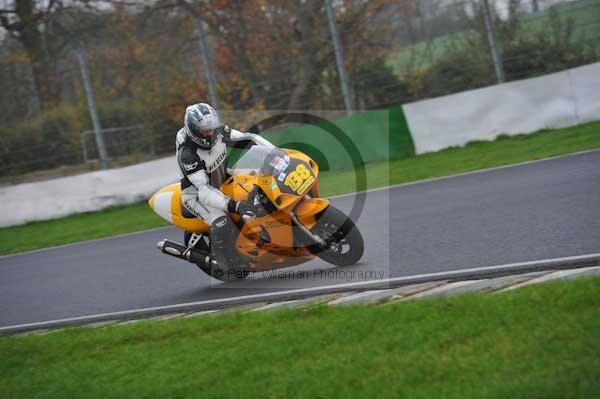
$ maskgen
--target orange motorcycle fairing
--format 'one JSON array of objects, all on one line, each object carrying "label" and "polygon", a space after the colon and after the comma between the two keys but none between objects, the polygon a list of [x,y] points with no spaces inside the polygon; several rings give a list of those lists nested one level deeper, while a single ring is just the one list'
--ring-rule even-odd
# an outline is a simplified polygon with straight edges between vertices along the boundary
[{"label": "orange motorcycle fairing", "polygon": [[184,209],[181,202],[181,186],[179,182],[165,187],[160,190],[153,195],[148,202],[149,206],[160,216],[169,222],[186,231],[193,233],[209,233],[210,226],[195,216],[191,215],[186,217],[184,213]]},{"label": "orange motorcycle fairing", "polygon": [[317,221],[316,219],[317,215],[323,211],[329,206],[330,202],[329,200],[320,198],[312,198],[308,199],[305,199],[298,204],[294,210],[295,213],[298,219],[303,225],[309,229],[312,229],[315,225]]},{"label": "orange motorcycle fairing", "polygon": [[250,268],[256,270],[267,270],[293,266],[304,263],[313,259],[314,255],[309,252],[305,247],[297,245],[294,240],[294,233],[290,215],[283,211],[279,211],[273,214],[258,218],[245,224],[236,241],[236,246],[239,252],[251,259]]},{"label": "orange motorcycle fairing", "polygon": [[320,197],[320,191],[318,181],[317,179],[319,174],[319,168],[318,164],[305,154],[299,151],[291,149],[283,149],[283,151],[293,158],[306,162],[311,168],[315,178],[315,182],[313,183],[312,187],[309,192],[309,195],[314,198]]},{"label": "orange motorcycle fairing", "polygon": [[223,184],[220,189],[225,195],[237,201],[246,200],[249,193],[253,190],[254,186],[257,182],[258,177],[250,175],[235,175],[228,178]]},{"label": "orange motorcycle fairing", "polygon": [[253,190],[255,185],[261,188],[272,203],[280,210],[286,209],[290,209],[304,198],[297,195],[282,193],[275,182],[274,177],[262,177],[243,175],[236,175],[231,177],[222,185],[221,190],[227,196],[237,201],[242,201],[247,200],[249,193]]}]

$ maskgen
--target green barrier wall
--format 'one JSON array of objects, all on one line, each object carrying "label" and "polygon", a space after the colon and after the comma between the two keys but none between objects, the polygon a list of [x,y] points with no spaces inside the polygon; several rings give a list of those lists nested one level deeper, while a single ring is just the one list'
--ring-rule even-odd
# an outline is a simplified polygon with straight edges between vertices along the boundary
[{"label": "green barrier wall", "polygon": [[[414,144],[401,106],[389,109],[370,111],[329,121],[339,128],[350,140],[358,150],[363,162],[369,162],[397,158],[403,158],[413,156],[415,152]],[[265,138],[280,147],[296,149],[305,153],[313,158],[320,166],[321,170],[347,169],[352,167],[352,160],[347,150],[338,139],[324,129],[325,124],[300,126],[279,131],[265,133]],[[232,163],[239,156],[239,152],[234,150],[230,157]]]}]

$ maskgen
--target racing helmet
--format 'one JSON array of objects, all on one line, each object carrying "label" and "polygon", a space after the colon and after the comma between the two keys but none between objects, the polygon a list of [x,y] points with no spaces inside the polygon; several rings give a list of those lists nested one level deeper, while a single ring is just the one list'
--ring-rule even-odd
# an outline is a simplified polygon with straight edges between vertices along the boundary
[{"label": "racing helmet", "polygon": [[187,107],[185,114],[184,121],[187,136],[200,147],[207,150],[211,148],[216,143],[217,135],[217,130],[224,126],[223,125],[218,114],[213,107],[205,103],[199,103]]}]

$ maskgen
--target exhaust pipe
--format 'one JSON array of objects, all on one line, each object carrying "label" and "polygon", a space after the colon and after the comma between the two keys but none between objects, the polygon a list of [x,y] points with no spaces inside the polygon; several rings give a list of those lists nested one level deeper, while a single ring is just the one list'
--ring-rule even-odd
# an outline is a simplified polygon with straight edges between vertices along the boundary
[{"label": "exhaust pipe", "polygon": [[157,248],[163,253],[199,265],[210,267],[211,265],[211,261],[210,254],[204,251],[189,248],[181,244],[165,239],[163,239],[157,243]]}]

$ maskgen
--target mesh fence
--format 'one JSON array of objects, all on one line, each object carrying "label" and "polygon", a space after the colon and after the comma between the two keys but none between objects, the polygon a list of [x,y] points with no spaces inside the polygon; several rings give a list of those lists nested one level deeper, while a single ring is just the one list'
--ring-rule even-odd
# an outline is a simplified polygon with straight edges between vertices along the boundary
[{"label": "mesh fence", "polygon": [[[92,95],[99,118],[99,128],[105,131],[107,154],[110,160],[159,156],[173,152],[175,132],[180,128],[183,111],[189,103],[211,100],[199,38],[200,33],[205,35],[221,109],[272,109],[344,109],[344,102],[324,1],[260,0],[187,1],[192,11],[180,1],[134,1],[36,2],[16,0],[1,2],[0,69],[0,178],[14,182],[23,175],[66,166],[76,169],[98,158],[88,104]],[[360,112],[497,84],[498,80],[484,16],[483,0],[332,0],[354,110]],[[594,62],[600,57],[600,0],[489,0],[502,70],[507,81],[539,76]],[[85,87],[82,73],[84,67],[75,55],[81,49],[90,80],[91,94]],[[247,128],[243,116],[226,122],[241,129]],[[18,4],[34,3],[31,16]],[[204,21],[200,32],[197,16]]]}]

